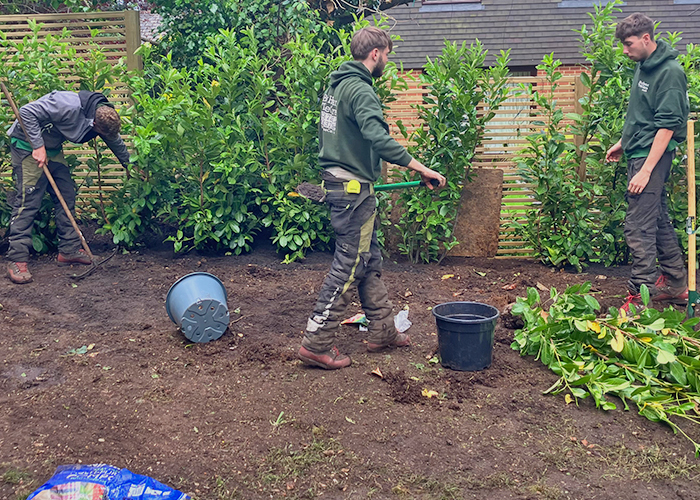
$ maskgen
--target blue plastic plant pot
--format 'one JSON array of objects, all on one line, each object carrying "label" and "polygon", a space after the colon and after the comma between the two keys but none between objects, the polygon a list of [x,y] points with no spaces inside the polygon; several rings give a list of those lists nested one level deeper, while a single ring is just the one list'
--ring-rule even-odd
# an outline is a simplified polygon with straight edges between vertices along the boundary
[{"label": "blue plastic plant pot", "polygon": [[450,302],[435,306],[432,311],[436,319],[438,334],[439,351],[442,365],[447,368],[464,371],[479,371],[491,366],[495,327],[500,312],[494,307],[486,304],[475,302]]},{"label": "blue plastic plant pot", "polygon": [[203,343],[218,339],[223,335],[229,324],[229,313],[227,305],[227,292],[222,282],[214,275],[203,272],[195,272],[181,278],[172,285],[167,294],[165,306],[169,317],[181,330],[188,340]]}]

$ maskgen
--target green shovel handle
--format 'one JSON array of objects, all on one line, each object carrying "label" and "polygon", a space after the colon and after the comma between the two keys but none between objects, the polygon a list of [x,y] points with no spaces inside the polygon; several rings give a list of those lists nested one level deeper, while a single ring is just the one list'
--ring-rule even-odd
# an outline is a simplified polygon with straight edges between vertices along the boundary
[{"label": "green shovel handle", "polygon": [[[409,182],[391,183],[389,184],[375,185],[374,188],[375,191],[387,191],[412,187],[416,187],[422,185],[424,185],[423,181],[413,181]],[[431,183],[435,188],[440,184],[436,179],[431,179]]]}]

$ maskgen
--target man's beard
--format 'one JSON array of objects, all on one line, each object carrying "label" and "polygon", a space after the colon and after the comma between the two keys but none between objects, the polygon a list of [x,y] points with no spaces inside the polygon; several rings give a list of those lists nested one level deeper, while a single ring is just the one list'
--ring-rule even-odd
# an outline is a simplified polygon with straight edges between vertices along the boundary
[{"label": "man's beard", "polygon": [[386,65],[386,61],[382,59],[380,59],[377,63],[377,64],[371,73],[372,77],[377,78],[381,77],[383,74]]}]

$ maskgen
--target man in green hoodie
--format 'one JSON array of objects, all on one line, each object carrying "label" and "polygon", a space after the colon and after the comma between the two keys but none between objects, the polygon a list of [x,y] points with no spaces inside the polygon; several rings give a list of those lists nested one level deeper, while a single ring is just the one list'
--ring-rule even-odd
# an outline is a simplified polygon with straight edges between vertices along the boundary
[{"label": "man in green hoodie", "polygon": [[331,75],[330,84],[323,98],[320,125],[320,144],[319,163],[324,169],[322,177],[331,214],[331,223],[336,235],[336,248],[331,268],[322,285],[316,305],[307,323],[305,336],[298,354],[303,363],[329,369],[342,368],[351,365],[351,359],[334,348],[335,333],[350,299],[350,291],[356,287],[368,321],[368,351],[373,352],[411,344],[408,335],[397,332],[394,326],[392,308],[385,285],[381,279],[382,259],[376,235],[377,219],[373,184],[381,176],[382,160],[417,171],[428,188],[433,189],[432,180],[437,181],[437,187],[444,187],[446,179],[410,156],[407,151],[390,136],[389,127],[384,118],[380,101],[372,86],[372,79],[382,75],[393,45],[387,33],[375,27],[366,27],[356,32],[351,43],[351,51],[354,61],[344,63]]},{"label": "man in green hoodie", "polygon": [[[623,43],[625,55],[637,63],[632,85],[627,113],[621,140],[607,151],[606,161],[619,161],[624,153],[628,161],[628,209],[625,221],[625,236],[633,258],[631,276],[628,282],[629,295],[622,308],[628,311],[630,303],[641,307],[640,287],[645,284],[649,289],[651,298],[656,301],[667,301],[682,304],[687,302],[688,295],[686,270],[682,253],[668,213],[665,184],[669,177],[676,146],[686,139],[686,126],[689,109],[686,75],[676,59],[678,52],[662,40],[654,41],[654,22],[644,14],[635,13],[621,21],[616,28],[616,37]],[[657,270],[657,259],[661,272]]]}]

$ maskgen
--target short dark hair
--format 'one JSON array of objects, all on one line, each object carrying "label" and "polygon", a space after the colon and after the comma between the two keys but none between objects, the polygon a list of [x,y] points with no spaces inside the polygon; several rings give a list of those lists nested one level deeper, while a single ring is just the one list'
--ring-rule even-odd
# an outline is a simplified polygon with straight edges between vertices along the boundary
[{"label": "short dark hair", "polygon": [[388,47],[390,52],[393,48],[393,43],[387,32],[377,27],[370,26],[360,29],[353,37],[351,43],[351,53],[354,59],[359,61],[364,60],[368,57],[372,50],[376,48],[383,50]]},{"label": "short dark hair", "polygon": [[634,13],[624,19],[616,26],[615,37],[621,41],[623,41],[632,36],[640,37],[647,32],[652,40],[654,40],[654,24],[653,20],[644,14],[640,13]]},{"label": "short dark hair", "polygon": [[116,137],[119,133],[121,129],[121,121],[119,116],[115,109],[107,105],[97,107],[95,114],[94,127],[98,134],[108,137]]}]

